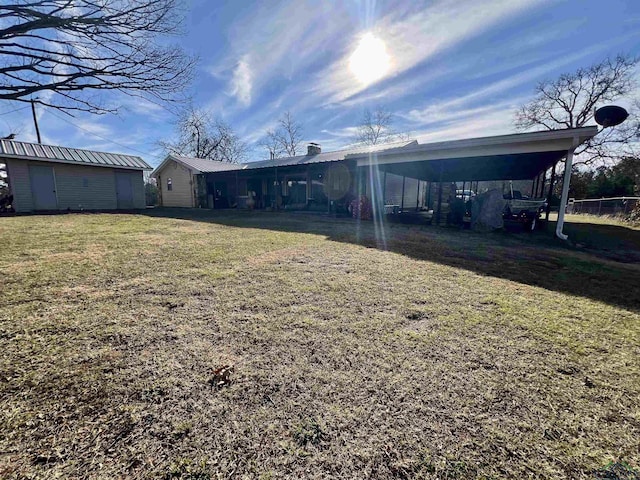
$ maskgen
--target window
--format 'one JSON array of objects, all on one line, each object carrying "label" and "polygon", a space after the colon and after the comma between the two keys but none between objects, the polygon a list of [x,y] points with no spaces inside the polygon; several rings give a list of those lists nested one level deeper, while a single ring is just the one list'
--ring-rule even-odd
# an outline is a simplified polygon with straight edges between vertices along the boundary
[{"label": "window", "polygon": [[167,190],[170,191],[172,190],[172,180],[171,178],[167,178]]}]

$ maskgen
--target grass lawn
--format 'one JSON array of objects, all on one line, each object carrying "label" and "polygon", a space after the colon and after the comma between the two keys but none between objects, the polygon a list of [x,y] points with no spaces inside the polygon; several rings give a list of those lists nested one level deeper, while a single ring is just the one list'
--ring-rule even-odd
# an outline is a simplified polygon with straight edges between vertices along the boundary
[{"label": "grass lawn", "polygon": [[[146,215],[94,214],[0,218],[0,478],[316,479],[461,478],[639,478],[632,470],[640,467],[640,264],[591,246],[566,247],[544,234],[480,234],[434,227],[387,226],[383,231],[366,224],[301,215],[154,211]],[[639,230],[628,229],[629,249],[638,241]],[[215,372],[226,364],[234,369],[226,376]],[[589,232],[589,223],[574,228]]]}]

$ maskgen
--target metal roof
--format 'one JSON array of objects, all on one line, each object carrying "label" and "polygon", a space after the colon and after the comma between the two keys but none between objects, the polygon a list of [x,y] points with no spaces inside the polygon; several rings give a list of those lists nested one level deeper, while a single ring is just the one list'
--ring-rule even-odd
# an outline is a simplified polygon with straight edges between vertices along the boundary
[{"label": "metal roof", "polygon": [[399,151],[405,148],[418,145],[416,140],[395,142],[377,145],[353,147],[354,148],[328,152],[312,155],[301,155],[290,157],[277,158],[268,160],[249,162],[241,164],[239,168],[246,169],[268,168],[329,162],[345,160],[349,157],[363,156],[372,153]]},{"label": "metal roof", "polygon": [[567,150],[580,144],[597,134],[599,130],[594,126],[580,128],[520,133],[486,137],[470,138],[423,144],[414,140],[370,146],[363,146],[312,155],[304,155],[236,164],[170,155],[152,174],[156,174],[170,159],[180,162],[199,173],[242,171],[349,160],[355,160],[358,166],[374,165],[381,170],[400,175],[432,181],[523,179],[530,179],[543,169],[552,165],[566,155]]},{"label": "metal roof", "polygon": [[77,164],[106,167],[115,167],[124,169],[145,170],[151,170],[151,168],[142,158],[135,156],[65,147],[38,144],[8,140],[0,140],[0,157],[61,163]]},{"label": "metal roof", "polygon": [[363,146],[312,155],[303,155],[235,164],[212,160],[170,154],[165,159],[151,174],[153,176],[163,168],[167,161],[173,160],[184,165],[194,171],[196,174],[228,171],[247,170],[263,168],[268,168],[328,162],[344,160],[347,156],[360,155],[364,155],[375,152],[392,151],[417,145],[417,141],[413,140],[370,146]]},{"label": "metal roof", "polygon": [[231,170],[237,170],[241,168],[240,164],[235,164],[212,160],[175,155],[171,155],[167,158],[173,159],[184,164],[192,169],[198,171],[195,173],[208,173]]}]

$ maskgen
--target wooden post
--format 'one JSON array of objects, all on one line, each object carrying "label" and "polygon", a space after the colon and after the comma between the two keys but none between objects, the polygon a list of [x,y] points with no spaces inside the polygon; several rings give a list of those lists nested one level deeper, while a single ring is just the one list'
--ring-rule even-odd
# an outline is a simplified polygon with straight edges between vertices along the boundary
[{"label": "wooden post", "polygon": [[402,190],[401,207],[400,209],[402,213],[404,209],[404,205],[405,187],[405,181],[406,177],[404,175],[403,177]]},{"label": "wooden post", "polygon": [[41,137],[37,119],[35,108],[35,104],[33,99],[30,100],[32,112],[35,128],[36,131],[38,144],[41,144]]},{"label": "wooden post", "polygon": [[420,210],[419,209],[420,193],[420,188],[421,182],[419,178],[417,181],[417,186],[416,205],[416,211]]},{"label": "wooden post", "polygon": [[431,193],[432,183],[430,180],[429,183],[427,197],[427,209],[430,209],[431,207]]},{"label": "wooden post", "polygon": [[543,172],[541,187],[539,191],[539,198],[541,198],[544,194],[544,189],[546,182],[546,175],[547,171],[546,168]]}]

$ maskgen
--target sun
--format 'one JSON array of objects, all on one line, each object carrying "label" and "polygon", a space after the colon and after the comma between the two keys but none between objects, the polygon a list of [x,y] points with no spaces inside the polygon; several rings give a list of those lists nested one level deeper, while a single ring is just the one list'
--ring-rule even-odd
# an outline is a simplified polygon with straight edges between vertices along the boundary
[{"label": "sun", "polygon": [[391,63],[391,58],[387,51],[385,43],[382,40],[371,33],[366,33],[360,40],[357,47],[349,59],[349,68],[358,81],[366,86],[372,84],[386,75],[390,69]]}]

